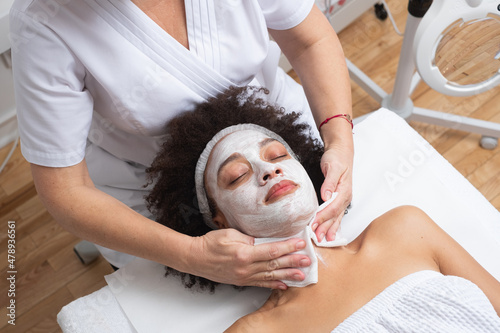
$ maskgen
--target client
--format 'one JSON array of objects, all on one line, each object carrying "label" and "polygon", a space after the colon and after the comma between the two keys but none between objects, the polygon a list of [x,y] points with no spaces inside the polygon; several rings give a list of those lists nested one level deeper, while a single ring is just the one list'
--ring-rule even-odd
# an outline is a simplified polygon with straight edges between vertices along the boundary
[{"label": "client", "polygon": [[[312,331],[316,332],[369,331],[500,331],[500,283],[485,270],[457,243],[443,231],[423,212],[415,207],[406,206],[394,209],[377,218],[353,241],[347,245],[329,248],[314,247],[319,259],[317,266],[318,281],[305,287],[274,291],[266,303],[258,310],[240,319],[229,328],[228,332],[249,331],[268,332]],[[268,130],[275,127],[285,135],[292,127],[281,123],[282,118],[296,126],[297,114],[289,115],[262,102],[256,91],[235,88],[217,98],[202,104],[191,114],[186,114],[175,119],[176,127],[168,126],[172,139],[164,145],[163,150],[150,169],[152,177],[158,178],[154,190],[148,198],[151,207],[158,215],[160,221],[172,221],[171,216],[167,219],[164,214],[171,213],[178,218],[174,227],[183,232],[201,233],[208,229],[202,226],[203,220],[212,228],[236,228],[255,237],[285,237],[301,235],[315,215],[318,205],[311,180],[282,136]],[[168,187],[167,179],[175,174],[175,168],[165,164],[162,154],[172,154],[176,138],[181,148],[183,139],[194,134],[189,132],[192,126],[201,126],[202,130],[216,133],[204,142],[196,157],[191,157],[190,147],[185,147],[178,161],[190,169],[191,176],[181,180],[187,183],[174,189]],[[210,130],[210,121],[205,126],[202,120],[212,105],[229,108],[228,113],[239,113],[242,107],[258,114],[258,118],[274,119],[263,126],[247,125],[230,126],[239,123],[236,119],[223,125],[220,118],[215,129]],[[192,195],[190,201],[177,201],[176,192],[192,193],[189,188],[196,173],[198,201],[202,215],[196,215]],[[307,129],[300,126],[295,134],[316,151],[318,143],[302,137]],[[187,286],[198,284],[208,286],[210,282],[190,277],[185,279]],[[172,202],[178,203],[178,214],[171,208]]]}]

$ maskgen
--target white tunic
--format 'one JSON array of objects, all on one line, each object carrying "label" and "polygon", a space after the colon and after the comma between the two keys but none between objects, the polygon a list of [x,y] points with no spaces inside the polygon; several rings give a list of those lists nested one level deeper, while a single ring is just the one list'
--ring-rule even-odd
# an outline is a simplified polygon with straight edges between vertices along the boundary
[{"label": "white tunic", "polygon": [[[301,88],[277,68],[279,51],[269,40],[267,29],[288,29],[300,23],[310,13],[314,0],[204,0],[185,1],[189,51],[169,35],[129,0],[15,0],[10,17],[15,89],[22,154],[31,163],[53,167],[63,167],[77,164],[85,158],[92,178],[97,187],[120,200],[145,216],[151,217],[144,204],[145,167],[150,165],[158,149],[158,143],[165,134],[163,130],[165,123],[181,112],[192,108],[194,104],[216,95],[232,85],[263,85],[271,90],[270,99],[293,111],[304,111],[308,121],[313,122]],[[104,250],[103,255],[114,265],[121,266],[132,258]]]}]

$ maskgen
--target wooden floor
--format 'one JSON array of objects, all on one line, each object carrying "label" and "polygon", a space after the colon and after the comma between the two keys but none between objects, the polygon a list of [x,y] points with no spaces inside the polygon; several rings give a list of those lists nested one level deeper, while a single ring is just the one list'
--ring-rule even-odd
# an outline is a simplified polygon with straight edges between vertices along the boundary
[{"label": "wooden floor", "polygon": [[[59,227],[44,209],[36,194],[28,166],[17,149],[0,178],[0,268],[3,276],[0,291],[0,332],[60,332],[55,318],[61,307],[75,299],[99,289],[106,284],[102,276],[112,272],[111,268],[102,258],[88,266],[81,265],[71,249],[79,240]],[[482,149],[478,146],[479,135],[422,124],[414,123],[414,127],[477,188],[496,208],[500,210],[500,148],[491,151]],[[371,12],[367,12],[355,23],[340,33],[346,56],[389,93],[392,89],[402,38],[393,31],[389,21],[379,22]],[[469,98],[454,98],[441,95],[429,89],[425,84],[420,84],[413,96],[415,105],[440,111],[500,122],[500,88]],[[9,325],[6,306],[8,287],[5,282],[8,267],[7,256],[7,235],[8,221],[15,221],[16,240],[15,267],[16,272],[16,327]],[[380,107],[358,87],[353,84],[353,94],[354,116],[360,116]],[[406,15],[406,1],[388,0],[399,27],[403,31]],[[5,157],[10,147],[0,150],[0,162]]]}]

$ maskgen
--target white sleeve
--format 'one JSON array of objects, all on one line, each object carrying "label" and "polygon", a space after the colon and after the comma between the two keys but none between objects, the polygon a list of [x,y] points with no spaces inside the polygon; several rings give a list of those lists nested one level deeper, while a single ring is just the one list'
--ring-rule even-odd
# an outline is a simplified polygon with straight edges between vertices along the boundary
[{"label": "white sleeve", "polygon": [[10,15],[10,22],[13,70],[16,103],[22,153],[30,163],[53,167],[62,167],[74,165],[82,161],[85,155],[86,140],[88,135],[93,113],[93,98],[85,88],[84,82],[85,76],[85,69],[81,62],[76,58],[61,39],[45,23],[49,22],[31,17],[24,12],[13,9]]},{"label": "white sleeve", "polygon": [[275,0],[271,1],[267,0],[258,0],[259,3],[264,15],[268,28],[278,30],[284,30],[292,28],[301,23],[307,16],[310,12],[315,2],[314,0]]}]

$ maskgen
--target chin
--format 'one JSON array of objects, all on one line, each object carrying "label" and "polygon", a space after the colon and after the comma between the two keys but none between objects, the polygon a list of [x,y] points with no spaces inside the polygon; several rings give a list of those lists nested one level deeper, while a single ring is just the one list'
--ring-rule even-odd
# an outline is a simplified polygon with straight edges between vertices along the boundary
[{"label": "chin", "polygon": [[309,223],[314,219],[316,212],[317,207],[313,210],[311,210],[302,214],[286,214],[282,220],[276,224],[281,226],[274,231],[273,235],[267,237],[290,237],[295,235],[304,230]]}]

